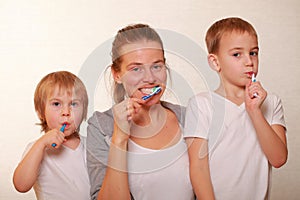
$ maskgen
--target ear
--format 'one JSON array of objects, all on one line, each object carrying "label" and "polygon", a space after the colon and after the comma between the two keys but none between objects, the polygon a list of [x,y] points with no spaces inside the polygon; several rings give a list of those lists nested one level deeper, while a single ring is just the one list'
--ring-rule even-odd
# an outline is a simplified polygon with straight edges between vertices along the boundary
[{"label": "ear", "polygon": [[209,54],[207,58],[208,60],[208,62],[210,66],[214,71],[219,72],[220,72],[221,68],[219,64],[217,55],[213,54]]},{"label": "ear", "polygon": [[122,84],[120,73],[115,71],[113,68],[111,68],[112,74],[115,81],[116,82],[119,84]]}]

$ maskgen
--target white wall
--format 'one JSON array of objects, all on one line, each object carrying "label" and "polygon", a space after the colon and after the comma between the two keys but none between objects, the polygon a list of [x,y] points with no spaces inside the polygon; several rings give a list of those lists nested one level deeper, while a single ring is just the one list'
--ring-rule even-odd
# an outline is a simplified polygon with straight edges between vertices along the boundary
[{"label": "white wall", "polygon": [[[300,69],[299,65],[300,39],[300,2],[296,0],[287,0],[283,2],[279,0],[255,0],[251,1],[241,0],[206,1],[202,0],[162,0],[143,1],[139,0],[123,1],[112,0],[106,1],[93,0],[87,1],[75,0],[53,1],[42,1],[32,0],[22,1],[0,0],[0,108],[1,112],[0,123],[1,127],[0,142],[0,199],[34,199],[34,191],[24,194],[20,194],[14,190],[11,179],[13,171],[20,159],[26,144],[39,136],[39,128],[34,124],[38,121],[33,108],[33,93],[36,85],[43,76],[52,71],[65,70],[78,74],[88,57],[96,48],[115,35],[118,29],[126,25],[137,22],[149,23],[154,28],[171,30],[184,35],[202,47],[205,52],[204,37],[207,28],[216,20],[228,16],[240,16],[253,24],[258,32],[261,52],[260,57],[260,73],[258,78],[268,90],[275,92],[282,98],[285,110],[288,132],[289,160],[285,166],[273,172],[273,185],[270,199],[298,199],[300,195],[299,184],[300,186],[299,147],[300,138],[298,135],[299,131],[300,95]],[[110,103],[96,95],[99,106],[90,106],[99,109]],[[176,66],[177,60],[170,55],[169,59],[170,67]],[[196,79],[191,79],[193,86],[198,84]],[[191,70],[187,69],[180,73],[189,74]],[[177,87],[175,81],[172,85]],[[110,56],[108,51],[106,56]]]}]

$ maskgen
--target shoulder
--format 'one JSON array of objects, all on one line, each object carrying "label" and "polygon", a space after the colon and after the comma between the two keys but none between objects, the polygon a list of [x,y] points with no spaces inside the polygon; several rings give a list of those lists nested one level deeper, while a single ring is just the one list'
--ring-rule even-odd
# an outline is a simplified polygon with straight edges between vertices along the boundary
[{"label": "shoulder", "polygon": [[97,111],[94,112],[92,116],[88,119],[88,124],[91,124],[98,123],[100,119],[101,121],[106,120],[113,120],[113,116],[112,109],[110,109],[108,110],[103,112]]},{"label": "shoulder", "polygon": [[218,98],[217,95],[212,92],[203,92],[196,94],[190,98],[188,103],[188,107],[198,107],[209,106],[209,105],[211,106],[213,101],[214,101]]},{"label": "shoulder", "polygon": [[182,124],[184,124],[185,115],[186,109],[186,107],[176,104],[170,103],[171,102],[162,101],[161,103],[163,107],[164,107],[172,111],[176,116],[178,121]]},{"label": "shoulder", "polygon": [[268,93],[268,94],[264,102],[264,105],[267,106],[275,107],[282,104],[281,98],[278,95],[274,93]]},{"label": "shoulder", "polygon": [[93,114],[88,120],[88,134],[90,134],[96,132],[100,132],[105,135],[111,135],[112,133],[114,120],[113,117],[112,109],[110,109],[104,112],[97,111],[93,113]]}]

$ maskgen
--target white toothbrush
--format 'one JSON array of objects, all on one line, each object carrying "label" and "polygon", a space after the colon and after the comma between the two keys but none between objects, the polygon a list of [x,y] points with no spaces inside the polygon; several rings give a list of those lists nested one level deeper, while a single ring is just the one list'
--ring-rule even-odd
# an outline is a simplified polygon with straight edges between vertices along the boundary
[{"label": "white toothbrush", "polygon": [[[252,73],[252,82],[256,82],[256,78],[254,73]],[[255,98],[259,97],[258,93],[255,92],[253,95],[254,99]]]}]

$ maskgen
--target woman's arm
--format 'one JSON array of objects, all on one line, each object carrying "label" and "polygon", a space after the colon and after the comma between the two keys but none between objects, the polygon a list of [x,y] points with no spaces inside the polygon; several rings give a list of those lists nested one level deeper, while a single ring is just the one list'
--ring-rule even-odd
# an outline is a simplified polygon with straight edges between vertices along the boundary
[{"label": "woman's arm", "polygon": [[[128,180],[127,165],[127,144],[128,140],[124,140],[117,137],[115,132],[122,132],[119,128],[115,126],[114,133],[111,142],[108,158],[108,163],[105,176],[103,182],[102,186],[97,198],[99,200],[103,199],[116,200],[130,200],[130,193]],[[125,133],[118,133],[123,134]]]},{"label": "woman's arm", "polygon": [[[112,115],[98,112],[97,115],[95,113],[89,120],[87,135],[87,163],[91,186],[91,199],[130,199],[130,195],[128,183],[127,167],[127,140],[118,139],[118,133],[122,133],[114,124]],[[114,131],[111,141],[109,134],[103,134]]]}]

